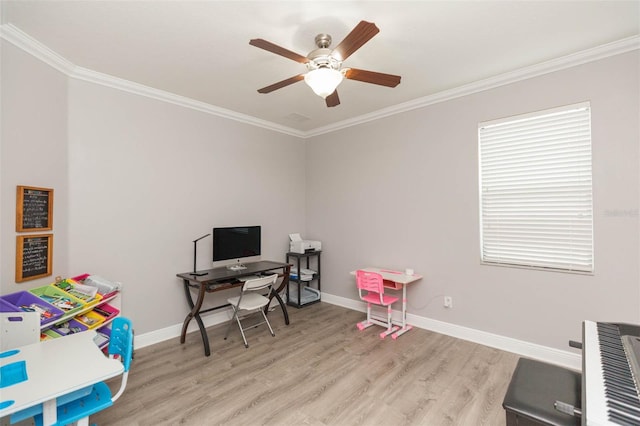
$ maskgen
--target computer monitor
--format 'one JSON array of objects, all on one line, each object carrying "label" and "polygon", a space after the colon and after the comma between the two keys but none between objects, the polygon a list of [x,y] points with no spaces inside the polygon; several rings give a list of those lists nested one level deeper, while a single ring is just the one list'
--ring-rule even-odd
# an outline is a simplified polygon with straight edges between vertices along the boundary
[{"label": "computer monitor", "polygon": [[243,226],[241,227],[225,227],[213,228],[213,261],[219,261],[235,259],[239,259],[261,255],[261,226]]}]

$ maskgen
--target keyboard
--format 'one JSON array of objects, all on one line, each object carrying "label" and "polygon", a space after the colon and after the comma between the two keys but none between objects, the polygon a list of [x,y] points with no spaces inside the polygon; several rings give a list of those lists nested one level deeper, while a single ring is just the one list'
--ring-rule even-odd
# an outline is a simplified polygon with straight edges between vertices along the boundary
[{"label": "keyboard", "polygon": [[260,276],[254,275],[249,275],[245,276],[239,277],[237,279],[242,282],[246,282],[246,281],[254,279],[261,278]]},{"label": "keyboard", "polygon": [[638,364],[640,357],[640,346],[637,346],[640,334],[640,327],[620,324],[585,321],[583,325],[583,391],[586,395],[583,399],[583,425],[640,425],[640,392]]}]

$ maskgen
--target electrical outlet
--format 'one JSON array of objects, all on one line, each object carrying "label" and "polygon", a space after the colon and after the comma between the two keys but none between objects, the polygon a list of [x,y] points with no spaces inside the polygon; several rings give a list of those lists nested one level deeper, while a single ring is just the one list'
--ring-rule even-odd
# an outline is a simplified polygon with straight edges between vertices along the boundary
[{"label": "electrical outlet", "polygon": [[453,303],[452,298],[451,296],[445,296],[444,299],[444,307],[447,308],[451,308],[453,307]]}]

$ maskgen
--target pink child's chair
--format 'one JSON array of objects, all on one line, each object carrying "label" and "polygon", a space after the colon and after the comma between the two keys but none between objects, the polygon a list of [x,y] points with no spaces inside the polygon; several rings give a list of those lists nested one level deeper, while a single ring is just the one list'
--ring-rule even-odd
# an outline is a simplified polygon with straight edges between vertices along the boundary
[{"label": "pink child's chair", "polygon": [[[356,280],[360,298],[367,303],[367,319],[357,324],[358,329],[362,331],[374,324],[386,327],[386,330],[380,334],[380,339],[396,331],[399,327],[393,326],[392,319],[392,312],[391,305],[396,302],[400,298],[384,294],[383,277],[378,273],[361,270],[356,270]],[[387,308],[387,322],[371,317],[372,304]]]}]

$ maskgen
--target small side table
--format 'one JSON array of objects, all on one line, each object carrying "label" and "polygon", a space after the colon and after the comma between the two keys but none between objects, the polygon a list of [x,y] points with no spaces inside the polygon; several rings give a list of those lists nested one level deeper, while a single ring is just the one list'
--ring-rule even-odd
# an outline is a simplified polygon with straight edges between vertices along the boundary
[{"label": "small side table", "polygon": [[[290,281],[287,287],[287,304],[294,307],[299,308],[321,301],[321,251],[314,251],[302,254],[291,252],[286,253],[286,262],[295,265],[291,272]],[[311,269],[315,271],[310,278],[308,274],[302,274],[302,269]],[[312,269],[313,264],[310,259],[315,259],[316,268]],[[290,258],[296,261],[290,263]],[[315,282],[317,288],[312,287]]]}]

